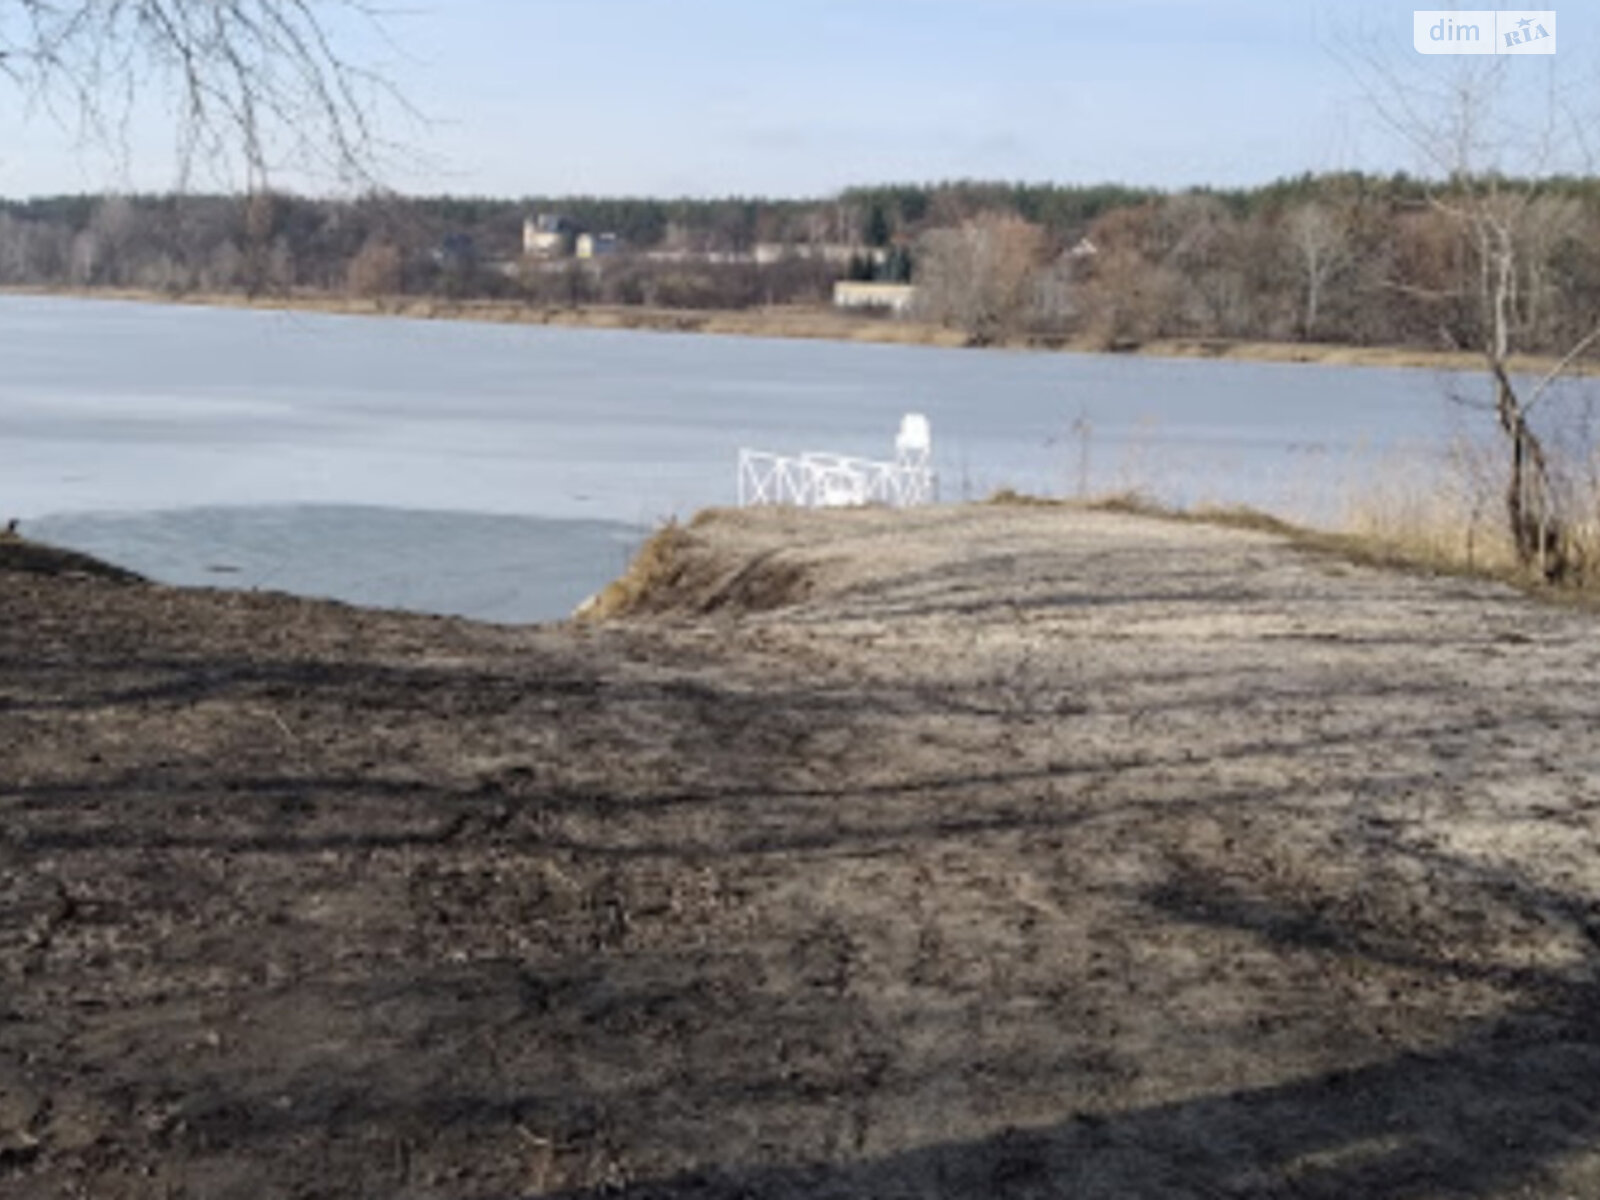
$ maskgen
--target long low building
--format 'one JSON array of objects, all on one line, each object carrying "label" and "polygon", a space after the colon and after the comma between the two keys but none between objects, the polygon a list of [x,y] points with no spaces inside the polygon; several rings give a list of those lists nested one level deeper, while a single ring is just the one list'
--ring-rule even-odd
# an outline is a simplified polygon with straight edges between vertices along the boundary
[{"label": "long low building", "polygon": [[834,284],[833,303],[836,308],[858,310],[886,310],[897,316],[907,315],[915,303],[916,289],[913,285],[904,284],[850,281],[841,281]]}]

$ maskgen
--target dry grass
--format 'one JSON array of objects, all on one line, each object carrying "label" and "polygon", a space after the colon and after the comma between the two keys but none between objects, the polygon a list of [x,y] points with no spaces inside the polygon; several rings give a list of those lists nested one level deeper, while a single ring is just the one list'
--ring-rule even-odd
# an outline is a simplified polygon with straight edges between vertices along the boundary
[{"label": "dry grass", "polygon": [[695,515],[686,527],[670,520],[643,545],[624,574],[580,607],[573,616],[580,621],[602,621],[623,616],[762,611],[794,603],[811,593],[814,582],[811,564],[776,549],[754,553],[715,544],[699,532],[723,516],[723,511],[712,509]]},{"label": "dry grass", "polygon": [[1505,509],[1503,447],[1455,446],[1443,472],[1417,470],[1414,464],[1394,463],[1378,471],[1346,503],[1340,531],[1358,545],[1373,547],[1392,558],[1442,571],[1463,572],[1508,581],[1546,597],[1588,606],[1600,605],[1600,479],[1593,471],[1579,472],[1558,482],[1559,509],[1566,514],[1564,543],[1568,566],[1561,580],[1546,582],[1535,569],[1520,564],[1509,532]]},{"label": "dry grass", "polygon": [[684,572],[690,535],[673,519],[667,523],[646,541],[631,561],[626,572],[580,606],[574,615],[579,620],[600,621],[635,613],[650,606],[653,600],[674,587]]},{"label": "dry grass", "polygon": [[87,555],[42,544],[14,535],[0,534],[0,572],[16,572],[48,576],[74,576],[98,579],[116,583],[142,582],[140,576]]},{"label": "dry grass", "polygon": [[[1390,516],[1365,528],[1319,529],[1297,524],[1267,512],[1244,506],[1205,506],[1189,510],[1173,509],[1132,493],[1084,502],[1088,510],[1260,532],[1285,538],[1299,547],[1365,565],[1421,570],[1437,574],[1463,574],[1516,582],[1520,578],[1513,558],[1505,560],[1484,554],[1471,558],[1464,552],[1469,538],[1460,528],[1414,524]],[[1388,511],[1374,507],[1373,514]]]},{"label": "dry grass", "polygon": [[[1307,526],[1255,508],[1216,506],[1174,509],[1137,488],[1072,503],[1093,510],[1253,530],[1286,537],[1300,547],[1363,564],[1486,578],[1508,583],[1546,599],[1600,608],[1600,459],[1570,472],[1562,482],[1562,504],[1568,518],[1566,548],[1571,567],[1563,579],[1551,583],[1518,562],[1505,518],[1502,447],[1492,441],[1482,444],[1459,442],[1441,459],[1417,453],[1396,453],[1349,480],[1335,516],[1326,526]],[[1005,490],[991,498],[991,504],[1035,504],[1047,502]]]},{"label": "dry grass", "polygon": [[[1166,506],[1135,490],[1082,501],[1036,496],[1005,486],[981,503],[994,507],[1069,508],[1245,530],[1284,538],[1301,549],[1361,565],[1488,578],[1521,586],[1546,598],[1600,603],[1600,586],[1550,588],[1519,569],[1507,538],[1494,522],[1499,510],[1472,504],[1468,492],[1427,491],[1398,472],[1389,476],[1384,488],[1352,499],[1341,529],[1316,529],[1246,506],[1205,506],[1183,511]],[[812,583],[807,565],[775,553],[741,557],[714,554],[696,532],[727,515],[713,508],[697,514],[685,525],[669,521],[643,545],[624,574],[579,608],[574,617],[590,622],[646,614],[758,611],[791,603],[807,594]]]},{"label": "dry grass", "polygon": [[1045,507],[1060,507],[1068,502],[1059,499],[1039,496],[1021,492],[1010,486],[1004,486],[992,493],[983,503],[994,506]]},{"label": "dry grass", "polygon": [[1504,578],[1516,575],[1519,566],[1506,526],[1500,492],[1501,468],[1496,448],[1460,440],[1451,447],[1442,462],[1405,454],[1393,454],[1373,467],[1347,490],[1337,528],[1361,544],[1381,547],[1388,554],[1440,569],[1461,570]]}]

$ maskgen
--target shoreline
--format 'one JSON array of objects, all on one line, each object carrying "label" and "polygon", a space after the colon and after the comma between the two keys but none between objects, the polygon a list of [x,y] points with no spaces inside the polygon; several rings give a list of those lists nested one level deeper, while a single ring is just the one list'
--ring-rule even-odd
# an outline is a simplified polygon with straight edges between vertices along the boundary
[{"label": "shoreline", "polygon": [[[324,313],[330,315],[460,321],[552,327],[695,334],[957,349],[963,348],[1346,367],[1400,368],[1474,372],[1482,369],[1481,356],[1472,351],[1443,351],[1406,347],[1192,338],[1159,339],[1113,349],[1085,336],[1025,336],[987,347],[972,347],[961,332],[921,321],[847,315],[828,308],[790,306],[743,310],[588,305],[576,307],[536,306],[514,301],[403,297],[370,300],[308,292],[252,297],[231,293],[168,293],[139,289],[7,287],[0,287],[0,296],[34,296],[183,306]],[[1509,362],[1516,373],[1541,374],[1554,368],[1559,360],[1548,355],[1515,355]],[[1600,374],[1600,363],[1571,365],[1571,374]]]},{"label": "shoreline", "polygon": [[1592,726],[1600,664],[1572,651],[1593,637],[1594,617],[1531,602],[1499,584],[1371,569],[1305,553],[1278,533],[1032,504],[909,511],[724,511],[701,515],[643,564],[627,611],[597,623],[505,628],[254,592],[176,589],[97,577],[58,557],[0,562],[0,715],[9,846],[0,939],[8,948],[8,1040],[0,1061],[0,1192],[143,1196],[154,1178],[198,1194],[645,1197],[1099,1194],[1247,1194],[1389,1195],[1480,1179],[1479,1198],[1600,1194],[1600,1031],[1582,1019],[1600,1000],[1590,912],[1600,889],[1600,767],[1570,753]]}]

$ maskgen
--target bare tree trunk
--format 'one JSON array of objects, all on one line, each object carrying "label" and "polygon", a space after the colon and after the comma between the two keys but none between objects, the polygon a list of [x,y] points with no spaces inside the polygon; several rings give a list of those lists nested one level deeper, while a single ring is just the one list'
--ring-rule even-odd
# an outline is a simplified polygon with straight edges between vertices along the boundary
[{"label": "bare tree trunk", "polygon": [[1516,296],[1516,249],[1510,225],[1480,214],[1477,230],[1487,323],[1486,359],[1495,385],[1496,419],[1509,442],[1510,464],[1506,494],[1507,519],[1518,561],[1525,568],[1533,568],[1551,582],[1565,576],[1569,567],[1566,532],[1555,502],[1547,457],[1542,442],[1527,420],[1527,412],[1508,373],[1510,307]]},{"label": "bare tree trunk", "polygon": [[1290,236],[1305,278],[1305,295],[1301,335],[1308,341],[1316,337],[1324,292],[1330,279],[1346,258],[1348,231],[1348,215],[1317,202],[1310,202],[1293,211],[1288,220]]},{"label": "bare tree trunk", "polygon": [[1507,518],[1519,562],[1525,567],[1535,567],[1546,580],[1554,581],[1566,575],[1570,565],[1566,549],[1566,531],[1555,505],[1547,459],[1541,441],[1529,425],[1526,414],[1502,362],[1492,358],[1489,365],[1496,382],[1496,412],[1498,421],[1510,444],[1510,467],[1506,494]]}]

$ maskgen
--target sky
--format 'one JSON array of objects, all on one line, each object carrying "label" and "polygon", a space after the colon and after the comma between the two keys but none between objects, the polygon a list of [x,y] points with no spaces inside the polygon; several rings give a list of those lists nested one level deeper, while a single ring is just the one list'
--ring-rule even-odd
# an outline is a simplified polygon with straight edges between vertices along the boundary
[{"label": "sky", "polygon": [[[381,127],[405,151],[383,164],[381,182],[403,193],[513,196],[574,194],[823,196],[855,184],[974,178],[1081,184],[1109,181],[1169,188],[1252,185],[1308,171],[1420,169],[1419,154],[1376,119],[1362,63],[1375,55],[1402,82],[1440,66],[1411,49],[1413,5],[1383,0],[674,0],[395,0],[381,38],[364,29],[340,30],[346,55],[393,80],[414,113],[386,110]],[[78,137],[69,120],[30,108],[0,84],[0,196],[169,188],[177,181],[170,107],[152,83],[115,148]],[[1600,102],[1600,1],[1558,8],[1560,49],[1555,59],[1511,61],[1524,82],[1547,80],[1553,62],[1567,93]],[[299,172],[281,167],[276,182],[307,193],[337,192],[339,181]],[[198,180],[193,186],[229,186],[223,178]]]}]

